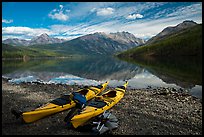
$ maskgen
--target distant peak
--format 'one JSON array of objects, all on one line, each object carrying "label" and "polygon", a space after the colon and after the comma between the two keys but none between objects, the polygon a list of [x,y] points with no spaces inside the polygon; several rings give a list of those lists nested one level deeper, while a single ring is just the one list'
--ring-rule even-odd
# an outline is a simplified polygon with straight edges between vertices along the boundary
[{"label": "distant peak", "polygon": [[186,20],[182,22],[185,23],[189,23],[198,24],[192,20]]},{"label": "distant peak", "polygon": [[118,32],[114,33],[112,32],[109,34],[131,34],[129,32],[123,31],[122,32]]},{"label": "distant peak", "polygon": [[50,36],[46,33],[44,33],[39,36],[40,37],[48,37]]},{"label": "distant peak", "polygon": [[197,25],[197,23],[191,20],[186,20],[184,21],[176,26],[176,27],[181,28],[186,28],[191,27]]},{"label": "distant peak", "polygon": [[131,33],[124,31],[123,31],[120,33],[129,34]]},{"label": "distant peak", "polygon": [[104,35],[106,33],[104,32],[95,32],[94,34]]}]

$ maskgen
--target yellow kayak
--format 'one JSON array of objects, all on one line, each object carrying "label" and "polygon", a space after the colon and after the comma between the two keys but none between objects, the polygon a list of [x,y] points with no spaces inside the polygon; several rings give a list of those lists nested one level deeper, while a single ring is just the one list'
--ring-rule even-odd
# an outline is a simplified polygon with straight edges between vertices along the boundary
[{"label": "yellow kayak", "polygon": [[[75,107],[76,103],[73,98],[73,94],[69,94],[67,95],[63,95],[63,96],[52,101],[48,103],[43,106],[31,111],[27,112],[23,112],[21,113],[23,120],[25,123],[29,123],[33,122],[42,118],[56,113],[59,112],[69,109],[73,107]],[[96,86],[86,87],[77,91],[74,92],[77,93],[78,93],[84,96],[86,100],[89,100],[93,98],[97,95],[103,91],[104,91],[107,86],[109,82],[108,81],[100,85]],[[12,112],[15,116],[16,115],[14,111],[14,113]]]},{"label": "yellow kayak", "polygon": [[94,100],[90,101],[85,108],[82,109],[82,111],[72,117],[70,121],[66,121],[69,123],[75,128],[79,127],[77,126],[82,126],[88,122],[91,119],[101,114],[105,111],[109,109],[119,102],[123,97],[126,90],[126,88],[128,84],[128,82],[126,82],[123,86],[117,87],[113,90],[109,90],[101,95],[102,96],[96,96]]}]

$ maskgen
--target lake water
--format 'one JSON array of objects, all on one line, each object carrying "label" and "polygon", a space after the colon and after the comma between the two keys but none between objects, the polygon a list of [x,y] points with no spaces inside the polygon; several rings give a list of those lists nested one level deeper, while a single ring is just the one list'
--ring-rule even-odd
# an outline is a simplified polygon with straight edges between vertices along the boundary
[{"label": "lake water", "polygon": [[53,83],[87,85],[97,85],[103,82],[108,80],[110,81],[109,86],[114,87],[118,86],[123,84],[125,80],[128,80],[129,82],[128,88],[132,88],[136,89],[147,88],[148,86],[155,87],[173,87],[178,89],[182,88],[189,91],[190,94],[199,98],[202,98],[202,64],[194,60],[185,59],[175,61],[171,62],[172,61],[147,61],[131,62],[122,61],[118,59],[111,57],[91,57],[87,58],[83,58],[61,59],[39,59],[26,61],[16,60],[2,60],[2,76],[5,77],[12,78],[11,82],[19,83],[24,81],[29,82],[33,81],[40,80],[47,83]]}]

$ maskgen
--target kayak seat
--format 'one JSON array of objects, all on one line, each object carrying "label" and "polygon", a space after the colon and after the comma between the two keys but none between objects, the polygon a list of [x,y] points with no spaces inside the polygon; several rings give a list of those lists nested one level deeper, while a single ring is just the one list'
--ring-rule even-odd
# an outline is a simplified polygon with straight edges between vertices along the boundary
[{"label": "kayak seat", "polygon": [[113,90],[103,95],[103,97],[116,97],[116,91]]},{"label": "kayak seat", "polygon": [[78,92],[79,93],[85,96],[88,92],[88,89],[83,89]]},{"label": "kayak seat", "polygon": [[123,86],[118,86],[118,88],[125,89],[125,87]]},{"label": "kayak seat", "polygon": [[97,108],[101,108],[107,105],[107,103],[101,100],[95,100],[97,99],[90,101],[88,105],[89,106],[96,107]]},{"label": "kayak seat", "polygon": [[100,89],[104,86],[101,85],[97,85],[99,86],[92,86],[97,88]]},{"label": "kayak seat", "polygon": [[60,106],[68,104],[71,102],[70,95],[64,95],[59,98],[53,100],[49,103],[52,103]]}]

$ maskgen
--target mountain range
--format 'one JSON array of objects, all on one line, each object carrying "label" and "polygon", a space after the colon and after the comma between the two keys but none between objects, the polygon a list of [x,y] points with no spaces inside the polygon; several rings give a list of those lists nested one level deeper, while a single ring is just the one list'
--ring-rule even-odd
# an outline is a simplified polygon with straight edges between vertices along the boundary
[{"label": "mountain range", "polygon": [[50,38],[47,34],[43,34],[30,40],[30,41],[15,39],[8,39],[3,41],[4,44],[15,45],[22,45],[20,46],[16,46],[19,47],[25,47],[40,50],[45,50],[61,54],[62,56],[75,55],[111,55],[128,49],[137,46],[144,44],[144,40],[139,38],[137,38],[132,34],[128,32],[123,32],[111,33],[107,34],[103,32],[97,32],[95,33],[86,35],[70,40],[66,41],[55,38]]},{"label": "mountain range", "polygon": [[[137,48],[137,51],[142,50],[152,49],[150,54],[159,55],[158,51],[162,50],[161,53],[165,55],[169,54],[174,52],[177,47],[172,48],[167,44],[170,43],[175,42],[176,38],[180,45],[181,45],[190,39],[194,39],[195,37],[192,38],[190,33],[187,37],[183,37],[185,40],[178,39],[177,36],[178,34],[180,37],[185,35],[184,31],[192,29],[199,24],[192,21],[185,21],[173,27],[168,27],[164,29],[159,33],[155,36],[151,38],[146,42],[143,39],[137,38],[132,34],[128,32],[124,32],[109,33],[109,34],[102,32],[98,32],[91,34],[86,35],[70,40],[66,41],[62,39],[54,38],[49,37],[46,33],[39,36],[35,37],[30,40],[8,39],[3,41],[2,43],[12,45],[7,48],[4,44],[3,53],[7,53],[11,56],[10,50],[13,45],[22,45],[20,46],[15,46],[20,48],[16,52],[20,53],[21,47],[25,52],[25,48],[29,49],[32,55],[28,54],[27,56],[38,56],[38,52],[42,53],[41,54],[49,52],[49,54],[45,54],[45,56],[56,56],[85,55],[109,55],[118,54],[122,52],[127,50],[128,54]],[[155,46],[156,43],[165,45],[169,48],[166,51],[160,46]],[[170,40],[168,40],[171,36],[176,36]],[[133,55],[141,55],[138,52]],[[178,43],[174,43],[174,45],[178,45]],[[181,50],[178,52],[180,53],[183,51]],[[200,44],[198,39],[198,45]],[[193,49],[198,46],[194,46]],[[13,53],[16,50],[12,50]],[[21,55],[25,53],[24,51]]]},{"label": "mountain range", "polygon": [[[90,34],[71,40],[67,43],[75,43],[72,41],[77,41],[77,40],[86,42],[90,42],[93,40],[100,41],[100,39],[110,39],[110,40],[118,42],[119,44],[123,44],[129,46],[135,46],[139,45],[144,44],[144,40],[139,38],[137,38],[132,34],[128,32],[123,32],[125,31],[121,32],[107,34],[103,32],[97,32],[93,34]],[[25,46],[38,45],[53,44],[58,43],[62,43],[68,40],[63,39],[53,38],[48,35],[49,34],[44,33],[39,36],[35,37],[30,40],[27,40],[15,38],[10,38],[5,40],[4,39],[2,43],[11,45],[16,46]],[[66,43],[65,44],[66,46]]]},{"label": "mountain range", "polygon": [[144,44],[144,40],[137,38],[132,34],[127,32],[120,32],[107,34],[102,32],[97,32],[97,33],[85,35],[86,36],[79,37],[75,39],[58,44],[59,48],[61,48],[61,50],[68,50],[77,53],[81,54],[85,53],[93,55],[94,54],[102,55],[103,54],[107,55],[111,55],[118,52],[124,51],[133,47],[135,47]]},{"label": "mountain range", "polygon": [[8,44],[15,46],[28,46],[33,45],[46,44],[61,43],[65,41],[64,39],[53,38],[48,35],[49,34],[44,33],[39,36],[37,36],[35,37],[30,40],[25,40],[23,39],[13,38],[14,39],[10,38],[5,40],[1,43]]}]

